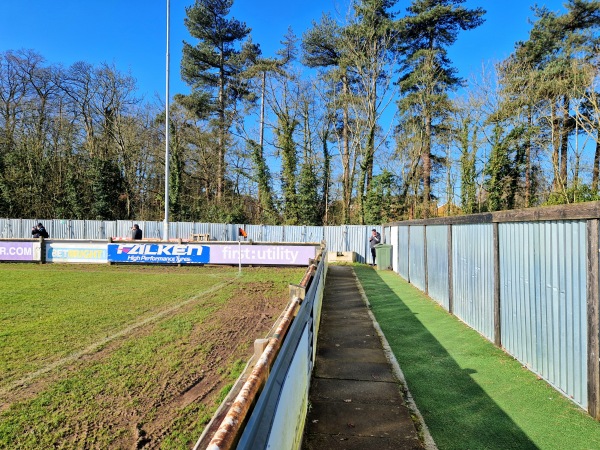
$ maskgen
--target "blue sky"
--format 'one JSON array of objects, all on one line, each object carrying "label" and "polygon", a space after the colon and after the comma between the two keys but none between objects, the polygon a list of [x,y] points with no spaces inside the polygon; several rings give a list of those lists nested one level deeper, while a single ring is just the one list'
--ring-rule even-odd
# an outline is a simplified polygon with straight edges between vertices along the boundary
[{"label": "blue sky", "polygon": [[[27,0],[0,0],[0,52],[22,49],[32,49],[44,56],[49,63],[68,65],[81,60],[94,64],[103,62],[114,63],[119,70],[131,73],[138,81],[139,93],[149,101],[154,100],[156,94],[163,98],[165,94],[165,56],[166,0]],[[530,7],[535,2],[524,0],[468,0],[466,4],[471,7],[480,6],[487,10],[486,23],[476,30],[462,33],[457,43],[452,49],[450,55],[461,76],[466,78],[486,61],[499,61],[510,54],[516,41],[526,39],[530,26],[527,19],[533,16]],[[261,45],[264,55],[272,56],[290,25],[299,37],[325,11],[331,11],[334,16],[344,16],[347,0],[307,0],[290,2],[279,0],[236,0],[231,14],[252,28],[253,40]],[[171,0],[171,94],[188,91],[179,78],[179,65],[183,40],[193,43],[183,23],[185,7],[193,4],[193,0]],[[564,11],[563,0],[537,1],[554,11]],[[398,5],[409,5],[409,0],[400,0]]]}]

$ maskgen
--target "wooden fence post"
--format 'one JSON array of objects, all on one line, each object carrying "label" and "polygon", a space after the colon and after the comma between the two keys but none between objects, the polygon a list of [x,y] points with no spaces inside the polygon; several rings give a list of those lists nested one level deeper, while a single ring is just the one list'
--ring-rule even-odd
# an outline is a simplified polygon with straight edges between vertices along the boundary
[{"label": "wooden fence post", "polygon": [[448,312],[453,315],[453,255],[452,232],[452,225],[448,225],[448,239],[447,237],[448,243]]},{"label": "wooden fence post", "polygon": [[427,227],[425,224],[423,227],[423,240],[424,250],[423,248],[424,254],[424,272],[425,270],[424,279],[424,291],[426,295],[429,295],[428,288],[428,270],[427,249]]},{"label": "wooden fence post", "polygon": [[407,228],[407,258],[406,256],[407,264],[407,282],[410,283],[410,224]]},{"label": "wooden fence post", "polygon": [[501,320],[500,275],[499,234],[499,225],[496,221],[493,225],[493,253],[494,287],[494,344],[500,348],[502,345],[501,334]]},{"label": "wooden fence post", "polygon": [[46,262],[46,243],[45,239],[41,236],[39,237],[40,249],[40,264],[45,264]]},{"label": "wooden fence post", "polygon": [[599,231],[599,219],[592,219],[587,221],[587,287],[586,285],[587,310],[588,362],[587,360],[588,372],[588,411],[590,415],[596,419],[600,419],[600,397],[599,334],[600,330],[599,321]]}]

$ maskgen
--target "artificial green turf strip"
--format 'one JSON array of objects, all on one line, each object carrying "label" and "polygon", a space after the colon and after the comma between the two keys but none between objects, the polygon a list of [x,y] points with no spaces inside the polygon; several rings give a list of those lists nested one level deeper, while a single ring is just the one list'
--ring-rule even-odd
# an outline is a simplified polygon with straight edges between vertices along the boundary
[{"label": "artificial green turf strip", "polygon": [[439,449],[462,449],[600,449],[600,424],[534,374],[522,367],[520,363],[445,311],[438,305],[393,272],[377,271],[365,266],[356,266],[355,270],[370,302],[372,310],[394,353],[404,374],[410,391]]}]

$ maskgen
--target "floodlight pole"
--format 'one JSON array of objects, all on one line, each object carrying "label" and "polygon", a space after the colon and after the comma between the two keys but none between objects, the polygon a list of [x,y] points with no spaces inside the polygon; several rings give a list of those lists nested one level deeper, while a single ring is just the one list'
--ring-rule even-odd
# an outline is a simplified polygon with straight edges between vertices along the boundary
[{"label": "floodlight pole", "polygon": [[170,0],[166,0],[166,70],[166,82],[165,133],[165,205],[163,229],[163,241],[169,241],[169,176],[170,178],[169,167],[170,158],[169,151],[169,88],[170,80],[169,76],[170,56],[169,52],[170,44]]}]

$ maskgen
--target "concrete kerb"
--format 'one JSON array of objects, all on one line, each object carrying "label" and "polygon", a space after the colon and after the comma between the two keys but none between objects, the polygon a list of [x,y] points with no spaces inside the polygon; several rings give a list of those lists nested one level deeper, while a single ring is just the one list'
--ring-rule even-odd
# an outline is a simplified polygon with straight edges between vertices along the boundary
[{"label": "concrete kerb", "polygon": [[426,450],[438,450],[437,446],[434,441],[422,416],[409,390],[407,382],[396,358],[387,340],[371,310],[371,307],[367,296],[353,268],[352,272],[360,294],[367,307],[367,310],[370,317],[382,343],[384,352],[391,365],[394,374],[402,385],[406,403],[413,417],[416,418],[416,425],[418,432],[422,433],[424,444]]}]

